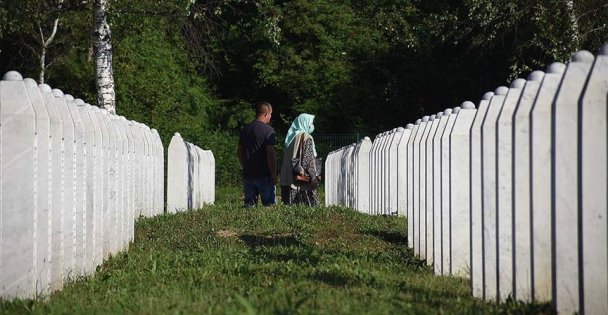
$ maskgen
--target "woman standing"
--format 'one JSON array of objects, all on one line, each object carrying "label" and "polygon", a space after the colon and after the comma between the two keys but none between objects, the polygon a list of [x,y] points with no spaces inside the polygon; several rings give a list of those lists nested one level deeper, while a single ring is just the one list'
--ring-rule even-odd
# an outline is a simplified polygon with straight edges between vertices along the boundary
[{"label": "woman standing", "polygon": [[[313,120],[315,116],[313,115],[304,113],[299,115],[292,123],[285,139],[285,149],[283,155],[283,161],[281,169],[280,183],[281,187],[281,196],[284,204],[303,204],[313,206],[319,205],[318,199],[316,193],[316,189],[319,185],[320,173],[315,162],[317,154],[314,141],[311,134],[314,130]],[[294,175],[301,175],[309,181],[294,180]],[[294,164],[299,164],[298,170],[294,170]]]}]

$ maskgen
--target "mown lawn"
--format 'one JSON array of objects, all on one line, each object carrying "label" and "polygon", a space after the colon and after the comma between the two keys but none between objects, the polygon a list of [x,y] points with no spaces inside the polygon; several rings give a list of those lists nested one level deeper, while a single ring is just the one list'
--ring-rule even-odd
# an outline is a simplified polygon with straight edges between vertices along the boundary
[{"label": "mown lawn", "polygon": [[234,188],[219,189],[217,204],[200,210],[139,220],[136,226],[136,238],[129,251],[108,260],[94,276],[74,282],[45,300],[21,300],[0,302],[0,313],[33,313],[37,314],[60,313],[125,313],[148,314],[168,313],[223,314],[422,314],[551,313],[547,305],[529,305],[511,302],[499,305],[485,303],[470,296],[467,280],[433,276],[430,268],[415,258],[407,246],[406,219],[397,217],[371,217],[346,208],[262,207],[246,210],[240,207],[240,191]]}]

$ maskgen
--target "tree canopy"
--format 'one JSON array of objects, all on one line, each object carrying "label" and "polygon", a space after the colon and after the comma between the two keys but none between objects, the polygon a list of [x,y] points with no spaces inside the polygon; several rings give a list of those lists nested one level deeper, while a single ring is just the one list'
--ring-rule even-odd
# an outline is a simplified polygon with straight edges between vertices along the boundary
[{"label": "tree canopy", "polygon": [[[273,127],[283,133],[297,113],[308,112],[317,115],[317,131],[324,133],[357,133],[370,135],[411,122],[425,114],[431,114],[468,100],[477,101],[483,93],[555,61],[567,61],[574,50],[585,49],[596,52],[601,45],[608,42],[608,4],[600,0],[500,0],[425,1],[419,0],[185,0],[169,1],[147,0],[114,1],[108,13],[112,36],[117,113],[148,124],[158,129],[165,144],[175,131],[206,149],[205,143],[216,143],[214,149],[233,154],[227,140],[217,140],[218,135],[233,135],[253,117],[251,102],[264,99],[274,105]],[[42,75],[47,83],[96,104],[92,33],[93,27],[92,0],[1,0],[0,5],[0,71],[16,70],[29,77],[39,78],[41,34],[49,34],[53,21],[58,20],[56,36],[46,49],[46,72]]]}]

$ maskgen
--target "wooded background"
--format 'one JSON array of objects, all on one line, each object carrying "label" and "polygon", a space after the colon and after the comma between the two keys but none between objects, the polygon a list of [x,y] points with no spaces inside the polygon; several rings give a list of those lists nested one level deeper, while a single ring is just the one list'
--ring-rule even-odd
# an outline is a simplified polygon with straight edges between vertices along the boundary
[{"label": "wooded background", "polygon": [[[456,106],[467,99],[477,103],[483,93],[537,69],[542,70],[552,61],[568,61],[572,52],[585,48],[595,53],[601,45],[608,42],[608,4],[603,0],[502,0],[423,1],[419,0],[292,0],[175,0],[114,0],[107,12],[112,32],[114,78],[116,86],[116,110],[118,114],[144,123],[158,130],[165,145],[174,132],[179,132],[189,141],[214,152],[218,161],[217,175],[219,183],[239,180],[238,167],[234,154],[238,130],[253,117],[251,101],[266,100],[274,105],[272,126],[283,135],[293,118],[301,112],[316,114],[316,133],[356,133],[373,137],[376,133],[407,124],[420,116]],[[93,18],[92,0],[0,0],[0,73],[14,70],[92,103],[97,103],[92,42]],[[51,42],[55,23],[57,27]]]}]

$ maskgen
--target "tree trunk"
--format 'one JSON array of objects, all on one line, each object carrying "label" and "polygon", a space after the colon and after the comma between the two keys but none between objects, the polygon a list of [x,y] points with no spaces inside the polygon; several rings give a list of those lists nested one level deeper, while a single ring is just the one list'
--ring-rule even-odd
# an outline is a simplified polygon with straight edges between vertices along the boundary
[{"label": "tree trunk", "polygon": [[46,58],[46,52],[48,47],[54,39],[58,28],[59,18],[54,21],[51,33],[48,39],[45,39],[42,27],[39,26],[39,29],[41,42],[40,67],[39,80],[39,84],[43,84],[45,80]]},{"label": "tree trunk", "polygon": [[95,0],[94,5],[94,24],[93,39],[94,53],[96,64],[96,82],[98,102],[99,106],[114,114],[116,113],[115,102],[115,94],[112,61],[111,31],[106,16],[106,10],[109,8],[111,0]]},{"label": "tree trunk", "polygon": [[580,48],[580,39],[579,32],[578,19],[575,12],[573,0],[565,0],[565,4],[568,15],[570,27],[571,32],[570,37],[571,44],[574,51],[578,51]]}]

